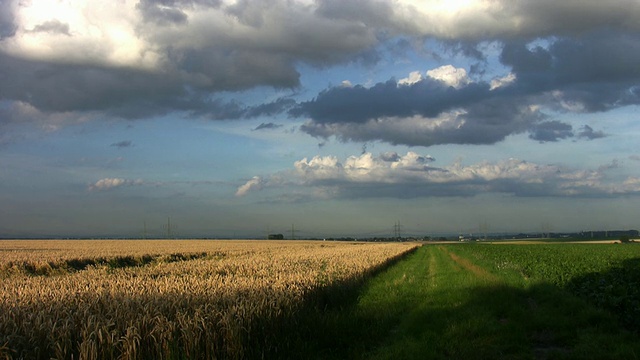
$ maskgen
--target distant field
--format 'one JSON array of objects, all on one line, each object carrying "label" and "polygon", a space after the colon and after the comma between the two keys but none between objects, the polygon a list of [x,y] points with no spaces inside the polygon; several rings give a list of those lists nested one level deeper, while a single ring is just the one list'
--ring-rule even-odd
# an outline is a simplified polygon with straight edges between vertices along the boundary
[{"label": "distant field", "polygon": [[33,272],[37,274],[46,275],[52,271],[81,270],[91,265],[110,264],[114,266],[141,265],[153,262],[165,262],[182,258],[211,257],[217,255],[231,256],[264,251],[272,251],[299,246],[316,246],[319,242],[297,241],[278,241],[232,240],[219,241],[209,240],[0,240],[0,274],[10,272]]},{"label": "distant field", "polygon": [[[511,240],[489,241],[483,241],[483,243],[496,244],[555,244],[553,243],[560,244],[612,244],[621,243],[621,240],[586,240],[564,239],[533,239],[529,240]],[[633,243],[636,240],[632,240]]]},{"label": "distant field", "polygon": [[290,333],[295,326],[297,313],[305,307],[324,307],[375,272],[415,248],[415,244],[378,244],[288,241],[180,241],[169,240],[147,241],[62,241],[0,241],[0,358],[69,359],[259,358],[266,354],[283,354],[289,345],[277,342],[282,334]]}]

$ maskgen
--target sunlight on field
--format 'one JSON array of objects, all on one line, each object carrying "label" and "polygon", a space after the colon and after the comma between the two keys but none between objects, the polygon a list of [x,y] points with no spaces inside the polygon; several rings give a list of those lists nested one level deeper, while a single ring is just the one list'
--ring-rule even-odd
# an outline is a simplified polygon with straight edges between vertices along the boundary
[{"label": "sunlight on field", "polygon": [[417,246],[413,244],[391,243],[379,244],[289,241],[166,241],[6,241],[0,242],[2,281],[0,285],[0,345],[0,357],[49,358],[139,358],[143,353],[145,358],[230,358],[255,357],[256,353],[273,351],[278,334],[289,326],[297,311],[307,302],[322,304],[328,293],[359,282],[369,274]]}]

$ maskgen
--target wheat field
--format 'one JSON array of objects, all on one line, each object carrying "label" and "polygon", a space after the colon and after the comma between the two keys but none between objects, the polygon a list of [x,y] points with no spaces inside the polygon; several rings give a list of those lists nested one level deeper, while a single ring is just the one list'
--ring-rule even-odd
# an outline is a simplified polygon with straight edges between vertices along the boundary
[{"label": "wheat field", "polygon": [[355,284],[416,248],[416,244],[390,243],[353,243],[310,241],[122,240],[4,240],[0,245],[0,358],[67,359],[88,359],[259,358],[269,354],[286,354],[287,344],[280,341],[280,336],[295,329],[297,313],[307,306],[323,307],[343,290]]}]

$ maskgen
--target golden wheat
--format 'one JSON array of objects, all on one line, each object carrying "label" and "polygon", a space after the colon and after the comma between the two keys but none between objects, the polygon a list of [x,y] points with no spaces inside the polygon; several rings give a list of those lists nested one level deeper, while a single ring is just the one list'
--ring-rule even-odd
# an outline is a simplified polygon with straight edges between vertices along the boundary
[{"label": "golden wheat", "polygon": [[0,248],[12,256],[2,264],[45,264],[74,260],[74,256],[83,259],[111,258],[150,255],[164,256],[172,254],[202,254],[197,257],[179,257],[182,261],[174,261],[169,257],[158,257],[143,266],[111,266],[107,263],[98,263],[80,271],[60,272],[47,276],[36,276],[22,271],[6,272],[0,286],[0,357],[19,358],[143,359],[192,358],[242,358],[260,356],[254,352],[274,351],[279,345],[277,336],[296,323],[295,313],[306,304],[318,302],[332,291],[356,282],[416,246],[405,244],[368,244],[309,242],[225,241],[85,241],[48,241],[34,243],[30,249],[28,243],[0,242]]}]

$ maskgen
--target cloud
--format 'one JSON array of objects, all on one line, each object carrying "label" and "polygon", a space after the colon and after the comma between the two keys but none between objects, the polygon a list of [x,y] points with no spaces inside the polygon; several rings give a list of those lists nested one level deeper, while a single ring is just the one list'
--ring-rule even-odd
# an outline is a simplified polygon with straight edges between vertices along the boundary
[{"label": "cloud", "polygon": [[345,87],[351,87],[353,86],[351,82],[348,80],[343,80],[340,85],[340,86]]},{"label": "cloud", "polygon": [[133,180],[129,179],[117,178],[104,178],[97,181],[93,184],[88,187],[89,191],[102,191],[111,190],[119,187],[128,186],[141,185],[145,183],[140,179]]},{"label": "cloud", "polygon": [[109,146],[120,148],[132,147],[133,146],[133,142],[129,140],[125,140],[114,143],[113,143]]},{"label": "cloud", "polygon": [[46,21],[44,23],[36,25],[31,32],[38,32],[55,33],[64,35],[71,36],[69,29],[69,25],[61,22],[57,20],[52,20]]},{"label": "cloud", "polygon": [[628,178],[621,182],[609,177],[608,173],[619,166],[606,166],[593,170],[582,170],[556,165],[538,164],[516,159],[511,159],[494,162],[485,162],[464,166],[457,162],[444,167],[433,166],[434,158],[409,151],[405,156],[391,152],[375,157],[370,153],[349,157],[343,161],[333,156],[316,156],[310,159],[305,158],[294,163],[293,169],[277,173],[267,177],[255,177],[237,189],[236,195],[245,196],[254,190],[275,189],[280,188],[299,192],[307,188],[310,197],[321,193],[321,197],[352,198],[392,197],[396,198],[470,196],[488,193],[501,193],[521,197],[614,197],[628,195],[640,195],[640,181],[634,178]]},{"label": "cloud", "polygon": [[560,122],[555,120],[553,121],[548,121],[540,123],[534,126],[529,137],[532,139],[542,142],[555,142],[559,140],[574,136],[571,125]]},{"label": "cloud", "polygon": [[596,131],[591,127],[587,125],[584,125],[581,129],[577,136],[580,138],[585,138],[591,140],[601,138],[603,138],[607,136],[604,132],[600,131]]},{"label": "cloud", "polygon": [[254,106],[247,107],[240,116],[246,118],[251,118],[263,116],[271,116],[282,113],[294,106],[297,102],[295,100],[288,98],[280,98],[272,102]]},{"label": "cloud", "polygon": [[[454,111],[465,111],[465,121],[485,128],[489,120],[473,111],[495,105],[503,109],[518,108],[517,119],[526,117],[530,104],[561,108],[566,104],[587,112],[602,111],[629,104],[637,104],[640,93],[628,89],[638,81],[640,4],[632,0],[606,1],[484,1],[444,2],[360,0],[349,1],[327,0],[319,2],[279,0],[264,2],[213,0],[173,0],[108,3],[96,0],[61,2],[44,0],[28,2],[0,1],[0,100],[24,103],[45,114],[96,112],[123,118],[146,118],[176,112],[213,119],[237,119],[276,115],[291,110],[293,116],[308,117],[312,123],[306,128],[342,128],[344,124],[365,124],[381,119],[417,117],[435,118]],[[324,68],[338,64],[371,63],[381,59],[381,49],[393,50],[393,42],[424,44],[429,38],[458,46],[463,54],[477,59],[487,55],[476,45],[490,41],[502,45],[500,60],[511,72],[487,82],[469,79],[474,70],[447,65],[421,73],[414,73],[399,81],[391,80],[366,88],[356,85],[329,89],[297,107],[294,99],[284,98],[265,104],[251,105],[217,99],[215,95],[266,86],[277,89],[291,89],[301,87],[300,65]],[[523,127],[507,119],[507,114],[497,114],[493,121],[500,128],[485,138],[497,139],[535,127],[537,119]],[[486,139],[475,141],[464,135],[450,135],[470,143],[486,143]],[[548,47],[532,47],[532,39],[549,43]],[[346,139],[353,136],[338,132],[333,135]],[[516,106],[501,104],[515,101]]]},{"label": "cloud", "polygon": [[636,34],[611,32],[606,30],[591,33],[575,38],[562,38],[551,42],[547,49],[540,46],[528,48],[526,43],[508,43],[504,46],[500,58],[504,65],[512,67],[512,71],[517,78],[513,90],[534,94],[552,91],[556,101],[561,105],[569,103],[574,107],[579,104],[578,109],[588,112],[604,111],[621,106],[640,103],[639,95],[630,91],[640,78],[640,71],[635,64],[640,55],[640,36]]},{"label": "cloud", "polygon": [[359,85],[352,87],[335,87],[322,91],[314,100],[302,103],[290,113],[295,116],[307,116],[319,123],[344,122],[364,122],[368,120],[386,117],[407,117],[417,115],[428,117],[434,117],[445,111],[481,100],[483,95],[488,89],[488,85],[483,83],[473,83],[458,89],[453,88],[447,83],[429,76],[423,80],[417,81],[409,85],[401,84],[392,79],[385,82],[378,83],[369,88]]},{"label": "cloud", "polygon": [[452,87],[438,80],[428,78],[411,85],[398,85],[391,81],[374,85],[371,89],[357,86],[352,89],[332,88],[320,94],[314,101],[301,104],[299,108],[293,110],[292,114],[299,116],[306,114],[311,118],[299,129],[315,137],[326,138],[334,136],[343,141],[373,141],[378,140],[394,144],[401,144],[413,146],[428,146],[442,144],[491,144],[501,141],[507,136],[528,131],[536,124],[547,117],[538,107],[532,106],[529,99],[506,93],[502,94],[490,94],[489,85],[485,83],[472,83],[458,89]]},{"label": "cloud", "polygon": [[[112,114],[128,117],[165,113],[170,109],[177,109],[188,106],[179,100],[184,94],[183,90],[178,90],[170,77],[157,77],[152,74],[124,68],[112,69],[86,65],[68,65],[56,63],[49,63],[39,60],[26,60],[0,53],[0,61],[3,65],[0,69],[0,76],[7,81],[0,82],[0,93],[4,99],[25,103],[41,112],[52,113],[62,113],[76,111],[105,111]],[[151,109],[150,104],[158,105]],[[162,105],[162,100],[167,102]]]},{"label": "cloud", "polygon": [[262,123],[252,130],[256,131],[259,130],[271,129],[275,129],[283,127],[283,125],[282,124],[266,123]]},{"label": "cloud", "polygon": [[179,7],[180,3],[179,1],[164,1],[156,2],[152,0],[141,0],[135,7],[141,12],[144,23],[151,23],[157,26],[184,25],[188,24],[188,15]]},{"label": "cloud", "polygon": [[[422,75],[420,71],[412,71],[407,78],[405,78],[398,80],[398,85],[412,85],[419,82],[423,79]],[[354,85],[350,84],[349,83],[350,86],[347,87],[351,87]]]},{"label": "cloud", "polygon": [[256,176],[238,188],[235,195],[238,196],[243,196],[247,194],[248,192],[262,189],[263,185],[263,181],[261,177]]},{"label": "cloud", "polygon": [[[213,100],[211,94],[263,86],[290,88],[298,86],[300,75],[296,69],[296,63],[303,62],[320,65],[327,65],[350,60],[377,43],[373,30],[343,21],[332,20],[317,16],[311,8],[303,3],[275,0],[266,5],[260,2],[239,2],[232,4],[215,1],[143,1],[139,3],[95,4],[93,0],[64,3],[44,1],[3,4],[0,19],[1,42],[0,47],[1,78],[0,95],[2,99],[25,102],[44,112],[105,111],[112,115],[130,118],[150,117],[174,111],[183,111],[198,114],[214,113],[213,118],[222,118],[228,111],[228,104]],[[251,117],[269,114],[275,106],[282,106],[286,99],[266,106],[251,108],[244,113],[231,113],[231,118]]]},{"label": "cloud", "polygon": [[14,5],[11,1],[7,0],[0,0],[0,42],[3,38],[12,36],[15,34],[16,26],[14,22]]},{"label": "cloud", "polygon": [[426,75],[436,80],[440,81],[446,85],[458,89],[469,84],[471,81],[467,75],[466,69],[460,68],[456,68],[451,65],[446,65],[427,71]]},{"label": "cloud", "polygon": [[509,73],[508,75],[491,80],[490,85],[490,90],[494,90],[501,87],[506,86],[512,83],[516,80],[516,77],[513,73]]},{"label": "cloud", "polygon": [[611,1],[605,3],[593,1],[570,0],[559,2],[551,0],[534,1],[516,0],[485,1],[481,0],[463,1],[429,1],[409,0],[396,2],[392,5],[385,1],[375,0],[370,1],[362,0],[345,2],[337,0],[322,1],[316,11],[325,17],[365,24],[369,26],[384,29],[390,32],[426,36],[444,39],[482,40],[500,38],[530,38],[554,35],[573,35],[598,27],[608,27],[616,29],[637,30],[640,26],[637,21],[640,17],[640,5],[632,0]]},{"label": "cloud", "polygon": [[[640,58],[640,35],[603,30],[584,34],[579,37],[548,39],[542,45],[526,41],[505,41],[500,50],[499,60],[509,69],[507,75],[487,81],[470,78],[465,70],[448,65],[429,70],[425,78],[417,71],[398,81],[392,79],[369,86],[333,87],[320,92],[314,99],[300,104],[289,112],[292,116],[308,118],[302,130],[315,137],[328,138],[332,136],[344,141],[383,141],[395,144],[428,146],[438,144],[491,144],[502,140],[509,135],[528,132],[531,139],[542,141],[556,141],[574,136],[571,124],[547,120],[551,113],[583,113],[602,112],[629,105],[640,104],[640,92],[636,91],[640,73],[636,63]],[[590,139],[604,135],[584,127],[578,135],[578,139]]]},{"label": "cloud", "polygon": [[17,140],[34,140],[38,138],[42,132],[47,133],[59,130],[61,128],[74,124],[82,123],[90,120],[96,115],[91,113],[49,113],[41,111],[26,102],[16,101],[0,101],[0,146],[15,142]]}]

